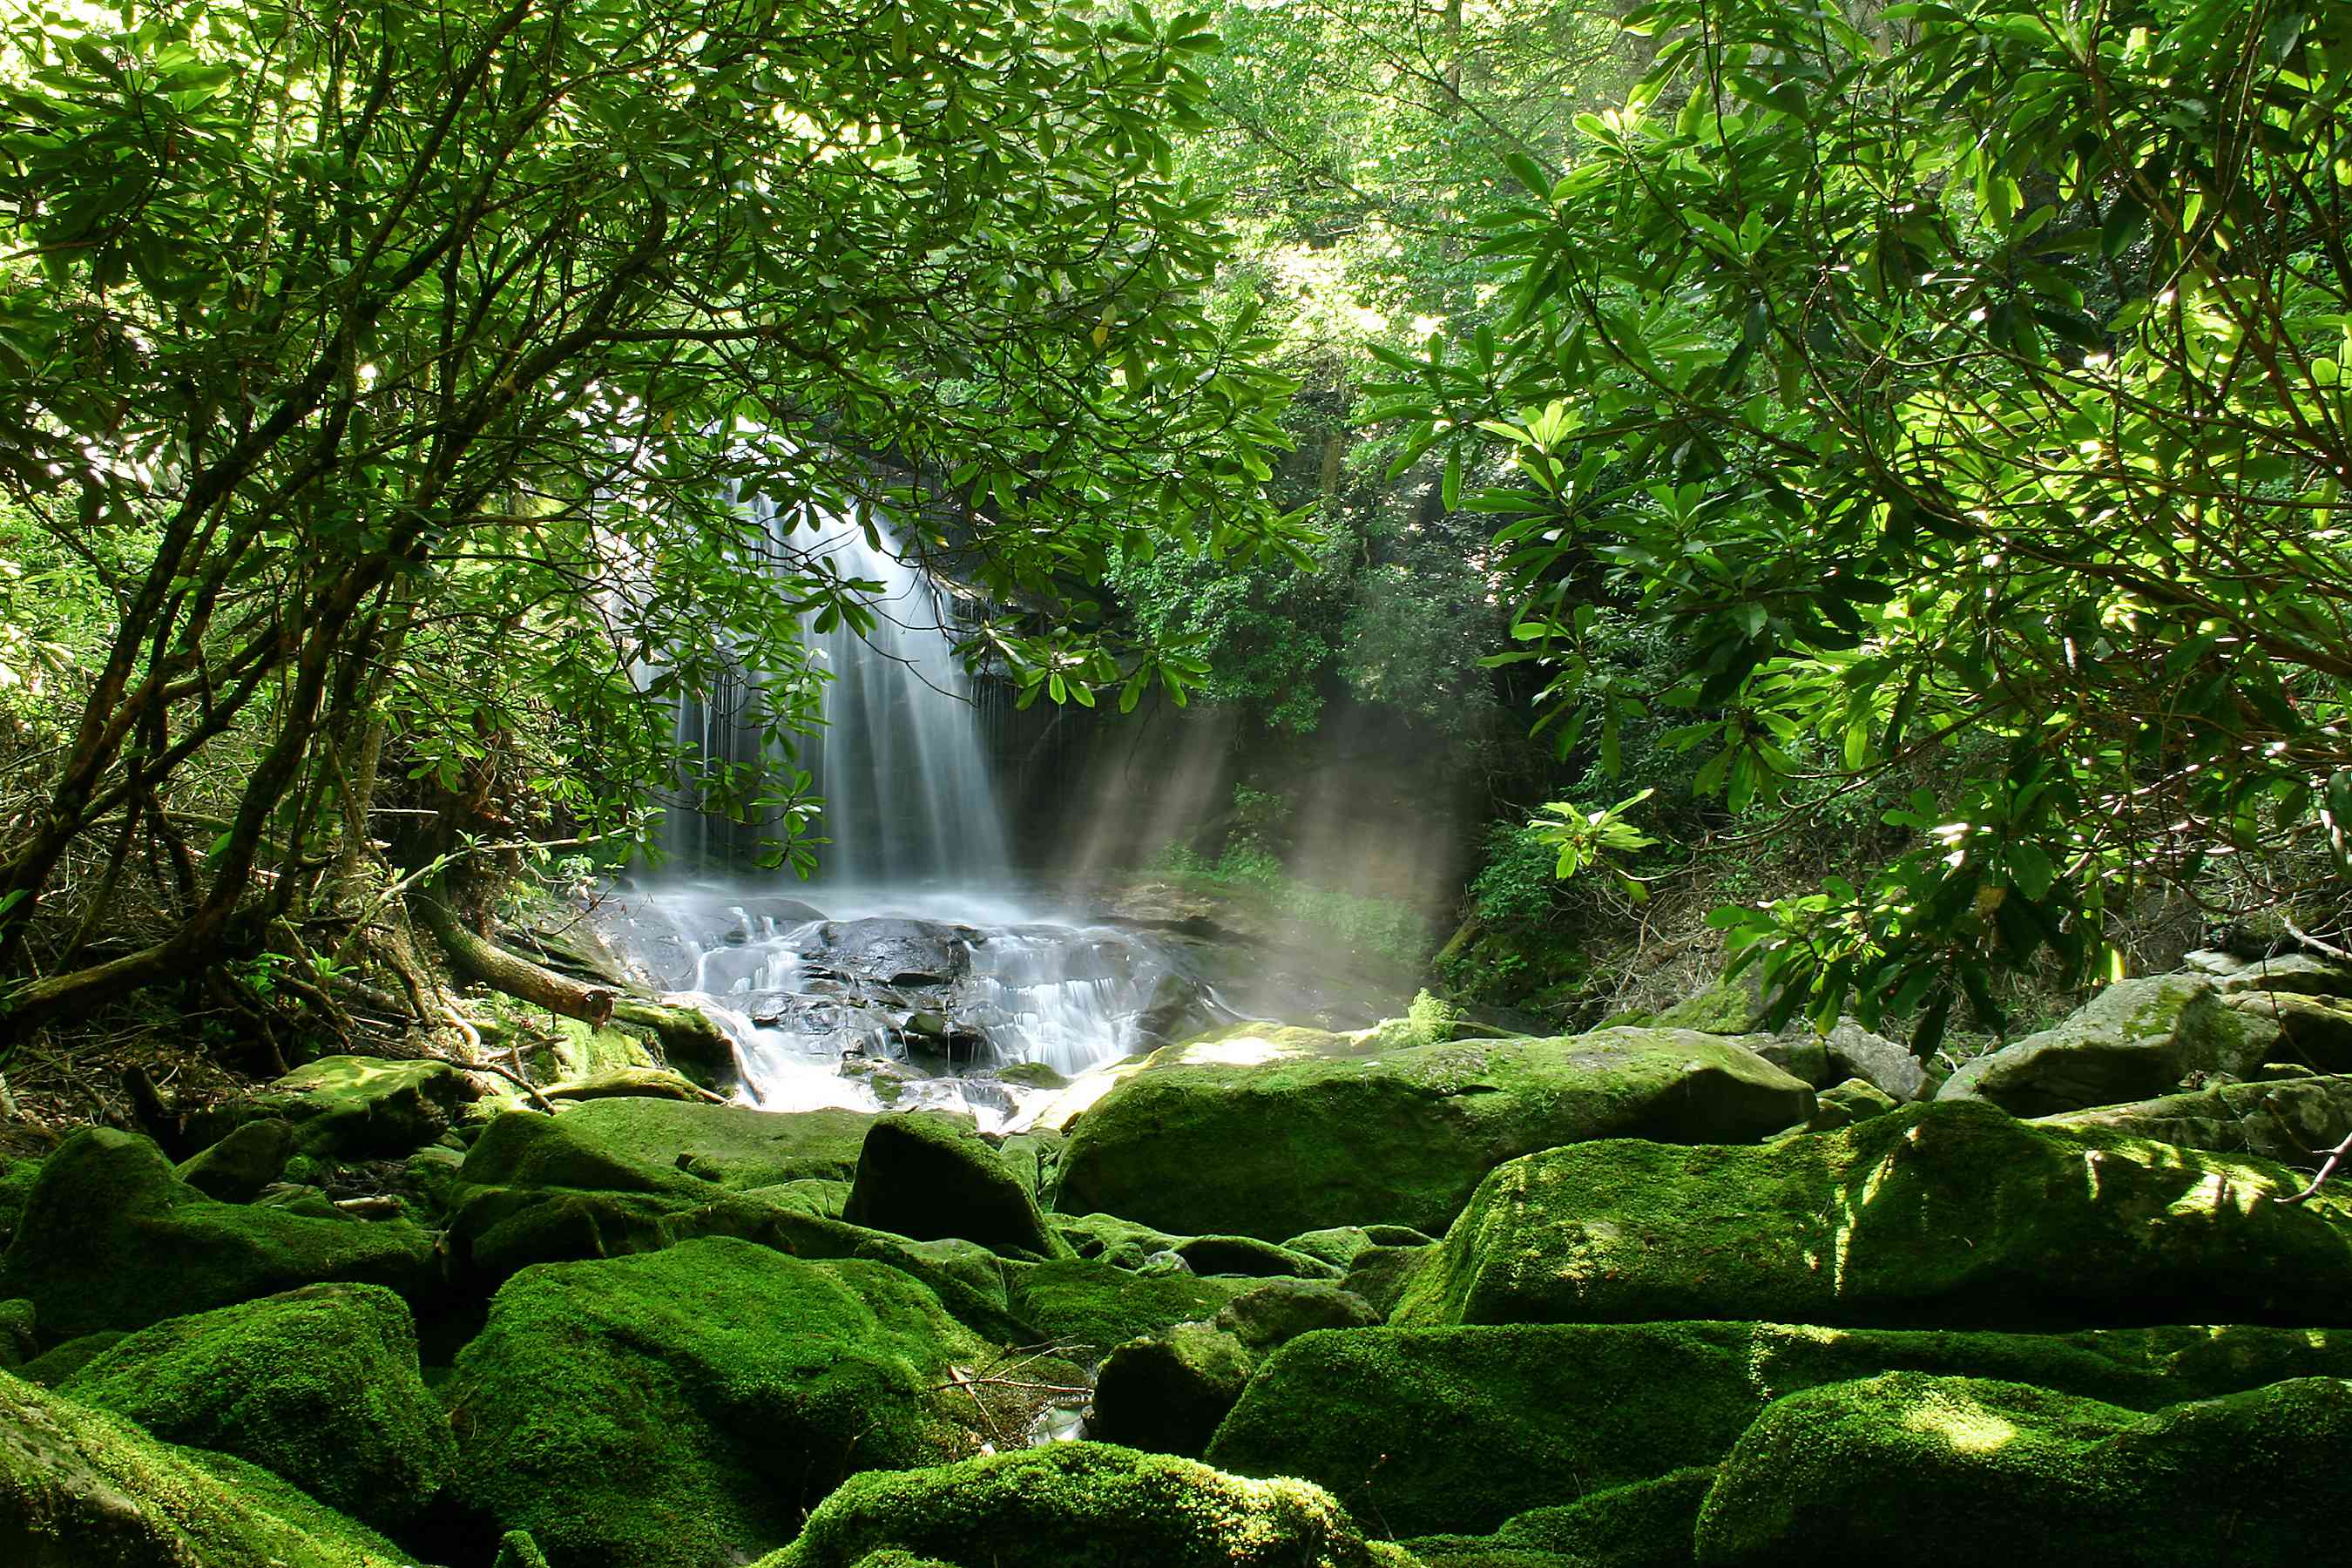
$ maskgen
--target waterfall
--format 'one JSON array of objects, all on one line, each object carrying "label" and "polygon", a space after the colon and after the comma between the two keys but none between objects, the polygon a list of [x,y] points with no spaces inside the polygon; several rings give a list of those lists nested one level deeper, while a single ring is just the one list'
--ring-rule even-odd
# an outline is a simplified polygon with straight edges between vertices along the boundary
[{"label": "waterfall", "polygon": [[[813,666],[824,674],[821,731],[800,741],[793,762],[810,771],[824,808],[818,826],[818,880],[846,886],[896,887],[925,882],[997,885],[1011,875],[1006,832],[985,752],[972,684],[952,646],[953,602],[930,577],[901,558],[892,539],[814,506],[785,510],[761,500],[751,502],[782,562],[823,556],[841,578],[881,584],[869,604],[877,624],[862,637],[844,620],[819,633],[814,614],[803,618],[803,632]],[[678,705],[677,739],[704,766],[761,761],[764,745],[749,689],[737,677]],[[750,830],[689,808],[673,810],[667,848],[688,867],[746,862],[759,836],[774,832],[772,821]]]}]

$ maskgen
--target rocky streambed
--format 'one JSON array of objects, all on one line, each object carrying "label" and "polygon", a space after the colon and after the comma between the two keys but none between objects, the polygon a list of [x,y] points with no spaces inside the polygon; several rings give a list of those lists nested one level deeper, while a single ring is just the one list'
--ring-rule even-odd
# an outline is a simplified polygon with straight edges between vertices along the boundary
[{"label": "rocky streambed", "polygon": [[2334,1020],[2352,1017],[2352,975],[2323,964],[2204,959],[2191,972],[2114,986],[2081,1016],[1942,1084],[1852,1025],[1823,1039],[1749,1034],[1738,1006],[1564,1038],[1447,1039],[1238,1023],[1099,1066],[1037,1097],[1016,1132],[941,1109],[765,1110],[689,1093],[586,1032],[560,1043],[579,1079],[547,1115],[439,1065],[332,1058],[209,1118],[175,1161],[143,1136],[95,1128],[0,1174],[0,1561],[42,1563],[650,1568],[1169,1563],[1471,1565],[2282,1562],[2326,1555],[2352,1505],[2352,1188],[2294,1202],[2321,1146],[2352,1131],[2352,1090]]}]

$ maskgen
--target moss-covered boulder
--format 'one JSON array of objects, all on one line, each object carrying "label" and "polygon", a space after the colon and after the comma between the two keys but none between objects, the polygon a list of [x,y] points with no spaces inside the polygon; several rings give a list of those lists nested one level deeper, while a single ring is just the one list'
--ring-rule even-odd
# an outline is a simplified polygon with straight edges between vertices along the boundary
[{"label": "moss-covered boulder", "polygon": [[1205,1236],[1184,1239],[1172,1249],[1198,1275],[1241,1275],[1263,1278],[1288,1278],[1337,1281],[1344,1271],[1322,1259],[1251,1237]]},{"label": "moss-covered boulder", "polygon": [[2279,1059],[2307,1065],[2320,1071],[2334,1074],[2352,1072],[2352,1002],[2342,998],[2264,990],[2248,990],[2228,998],[2233,1011],[2278,1030],[2282,1038],[2272,1053]]},{"label": "moss-covered boulder", "polygon": [[1090,1443],[1067,1443],[904,1474],[858,1476],[813,1513],[801,1538],[757,1568],[857,1568],[889,1552],[963,1568],[1029,1563],[1081,1568],[1410,1568],[1410,1559],[1392,1546],[1367,1541],[1355,1522],[1323,1491],[1299,1481],[1244,1481],[1183,1459]]},{"label": "moss-covered boulder", "polygon": [[720,1568],[792,1540],[806,1510],[854,1471],[933,1464],[965,1453],[971,1439],[943,1394],[949,1365],[970,1363],[983,1348],[911,1277],[877,1262],[809,1262],[743,1242],[709,1237],[645,1256],[528,1268],[499,1289],[483,1332],[464,1349],[442,1390],[461,1449],[460,1496],[503,1528],[528,1530],[554,1568]]},{"label": "moss-covered boulder", "polygon": [[1713,1466],[1675,1470],[1655,1479],[1601,1490],[1570,1503],[1532,1510],[1512,1519],[1489,1536],[1448,1535],[1413,1538],[1400,1543],[1427,1568],[1692,1568],[1696,1520],[1717,1476]]},{"label": "moss-covered boulder", "polygon": [[620,1097],[581,1103],[551,1119],[517,1111],[499,1117],[468,1152],[463,1178],[469,1183],[635,1191],[655,1190],[651,1177],[681,1173],[719,1189],[740,1192],[802,1179],[852,1180],[872,1115],[840,1109],[774,1113],[743,1106]]},{"label": "moss-covered boulder", "polygon": [[433,1237],[407,1222],[315,1218],[276,1208],[218,1203],[183,1183],[155,1144],[142,1136],[93,1128],[68,1138],[46,1162],[16,1235],[0,1264],[0,1295],[32,1298],[44,1335],[63,1339],[108,1329],[129,1329],[313,1283],[341,1281],[387,1285],[415,1300],[437,1287]]},{"label": "moss-covered boulder", "polygon": [[217,1141],[249,1121],[278,1120],[291,1123],[301,1153],[332,1159],[396,1158],[436,1140],[446,1132],[479,1091],[459,1068],[445,1061],[341,1055],[322,1058],[294,1070],[240,1100],[230,1102],[199,1119],[198,1136]]},{"label": "moss-covered boulder", "polygon": [[16,1230],[39,1175],[42,1161],[30,1159],[14,1159],[0,1155],[0,1247],[4,1247]]},{"label": "moss-covered boulder", "polygon": [[2021,1116],[2032,1117],[2159,1097],[2177,1090],[2190,1073],[2243,1074],[2263,1061],[2279,1035],[2275,1026],[2228,1007],[2211,980],[2198,975],[2175,974],[2116,982],[2063,1023],[1964,1064],[1937,1091],[1937,1100],[1984,1100]]},{"label": "moss-covered boulder", "polygon": [[1685,1030],[1612,1029],[1572,1038],[1466,1041],[1358,1055],[1348,1037],[1243,1029],[1160,1052],[1114,1086],[1077,1120],[1060,1163],[1059,1205],[1071,1212],[1103,1210],[1181,1235],[1241,1234],[1271,1241],[1325,1227],[1382,1222],[1441,1230],[1459,1210],[1487,1170],[1519,1154],[1587,1139],[1634,1135],[1685,1142],[1740,1142],[1803,1122],[1812,1111],[1811,1089],[1736,1043]]},{"label": "moss-covered boulder", "polygon": [[156,1439],[119,1416],[0,1373],[0,1561],[15,1568],[409,1568],[415,1559],[263,1469],[231,1457],[180,1447]]},{"label": "moss-covered boulder", "polygon": [[272,1470],[320,1501],[379,1529],[395,1530],[419,1513],[454,1474],[457,1454],[445,1418],[420,1377],[415,1327],[406,1305],[388,1289],[367,1285],[323,1285],[157,1323],[127,1337],[63,1380],[59,1392],[126,1416],[163,1440],[233,1454]]},{"label": "moss-covered boulder", "polygon": [[874,1121],[865,1136],[842,1218],[851,1223],[921,1240],[961,1238],[989,1247],[1047,1258],[1070,1256],[1070,1248],[1046,1224],[1030,1187],[1025,1187],[991,1147],[961,1122],[932,1115],[886,1115]]},{"label": "moss-covered boulder", "polygon": [[279,1118],[264,1118],[237,1127],[217,1142],[180,1164],[177,1173],[183,1181],[209,1197],[227,1203],[249,1203],[280,1177],[298,1150],[294,1124]]},{"label": "moss-covered boulder", "polygon": [[1813,1129],[1818,1131],[1835,1130],[1897,1110],[1898,1101],[1862,1079],[1850,1079],[1819,1092]]},{"label": "moss-covered boulder", "polygon": [[1806,1326],[1715,1322],[1486,1327],[1433,1331],[1369,1330],[1305,1334],[1266,1359],[1206,1450],[1207,1463],[1241,1475],[1302,1477],[1328,1489],[1360,1518],[1383,1520],[1397,1535],[1489,1532],[1521,1512],[1719,1460],[1770,1401],[1804,1389],[1906,1369],[2026,1382],[2141,1410],[2242,1390],[2293,1377],[2352,1373],[2352,1332],[2241,1327],[2099,1330],[2064,1335],[1832,1330]]},{"label": "moss-covered boulder", "polygon": [[1012,1268],[1009,1279],[1011,1310],[1042,1339],[1063,1346],[1080,1360],[1092,1362],[1128,1340],[1161,1331],[1181,1321],[1210,1320],[1231,1300],[1247,1292],[1258,1282],[1244,1278],[1205,1279],[1181,1272],[1145,1275],[1095,1261],[1068,1260]]},{"label": "moss-covered boulder", "polygon": [[2308,1324],[2352,1323],[2352,1195],[2326,1193],[2299,1207],[2273,1202],[2302,1184],[2285,1167],[2090,1130],[2063,1130],[2021,1122],[1980,1101],[1916,1106],[1834,1132],[1794,1138],[1763,1148],[1696,1148],[1622,1140],[1548,1151],[1497,1169],[1405,1290],[1391,1320],[1404,1324],[1750,1317],[1821,1323],[2038,1327],[2147,1321],[2195,1302],[2201,1312],[2238,1321]]},{"label": "moss-covered boulder", "polygon": [[20,1377],[53,1389],[129,1335],[123,1331],[106,1331],[66,1341],[13,1369]]},{"label": "moss-covered boulder", "polygon": [[1917,1564],[2117,1563],[2149,1566],[2299,1563],[2336,1556],[2352,1505],[2352,1473],[2341,1458],[2352,1439],[2352,1381],[2313,1377],[2147,1413],[2015,1383],[1902,1373],[1800,1393],[1768,1408],[1730,1451],[1694,1531],[1696,1562],[1710,1568],[1874,1561]]},{"label": "moss-covered boulder", "polygon": [[1374,1247],[1416,1247],[1429,1245],[1436,1238],[1407,1226],[1390,1225],[1329,1227],[1290,1237],[1282,1244],[1288,1250],[1304,1253],[1327,1262],[1345,1272],[1360,1254]]},{"label": "moss-covered boulder", "polygon": [[[751,1195],[803,1182],[848,1182],[871,1117],[849,1110],[770,1114],[742,1107],[631,1099],[592,1101],[553,1116],[520,1111],[499,1115],[474,1141],[448,1189],[451,1253],[468,1275],[495,1282],[532,1263],[600,1258],[656,1250],[701,1235],[760,1237],[796,1251],[789,1236],[822,1223],[798,1195],[778,1203]],[[823,1255],[847,1256],[854,1242],[817,1248]]]},{"label": "moss-covered boulder", "polygon": [[2076,1111],[2039,1119],[2039,1125],[2073,1130],[2098,1130],[2189,1148],[2230,1153],[2249,1153],[2290,1163],[2308,1163],[2316,1152],[2333,1147],[2352,1132],[2352,1076],[2331,1076],[2230,1083],[2137,1103]]},{"label": "moss-covered boulder", "polygon": [[1323,1329],[1348,1329],[1378,1326],[1383,1319],[1367,1300],[1337,1285],[1317,1281],[1277,1279],[1264,1283],[1230,1301],[1213,1319],[1216,1327],[1234,1332],[1253,1352],[1265,1353],[1305,1333]]},{"label": "moss-covered boulder", "polygon": [[1101,1364],[1087,1428],[1089,1437],[1145,1450],[1198,1458],[1248,1383],[1255,1357],[1236,1334],[1206,1324],[1183,1322],[1156,1335],[1133,1340],[1116,1347]]}]

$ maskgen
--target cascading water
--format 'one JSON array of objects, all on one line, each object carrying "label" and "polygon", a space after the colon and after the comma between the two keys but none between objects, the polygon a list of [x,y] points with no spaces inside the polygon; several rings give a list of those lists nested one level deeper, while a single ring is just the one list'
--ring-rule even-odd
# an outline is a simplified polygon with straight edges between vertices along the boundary
[{"label": "cascading water", "polygon": [[[971,1110],[985,1127],[1010,1124],[1034,1092],[1001,1069],[1028,1062],[1066,1076],[1156,1043],[1203,994],[1157,943],[1114,927],[1051,921],[1014,893],[1004,825],[987,763],[971,679],[952,648],[950,601],[932,580],[853,524],[814,513],[815,534],[762,506],[781,554],[825,554],[841,577],[881,583],[872,633],[804,628],[813,659],[826,675],[822,733],[797,751],[824,804],[814,904],[783,896],[776,880],[685,883],[627,896],[616,937],[658,984],[688,996],[724,1021],[734,1037],[746,1100],[773,1110],[929,1104]],[[736,685],[680,702],[677,738],[704,765],[756,761],[765,740],[749,716],[750,694]],[[744,830],[695,810],[674,811],[668,846],[683,867],[708,871],[744,860]]]}]

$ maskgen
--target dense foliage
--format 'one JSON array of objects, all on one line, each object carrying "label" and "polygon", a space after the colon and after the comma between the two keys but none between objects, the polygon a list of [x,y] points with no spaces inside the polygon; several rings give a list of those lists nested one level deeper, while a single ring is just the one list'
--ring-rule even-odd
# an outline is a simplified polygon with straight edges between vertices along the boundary
[{"label": "dense foliage", "polygon": [[[1738,0],[1666,0],[1630,23],[1661,42],[1652,71],[1618,109],[1582,117],[1564,169],[1514,158],[1526,197],[1483,226],[1506,290],[1500,320],[1399,355],[1380,412],[1419,420],[1408,454],[1445,448],[1449,499],[1497,442],[1512,472],[1460,502],[1499,518],[1524,650],[1546,669],[1565,750],[1593,743],[1612,766],[1627,726],[1680,708],[1695,717],[1668,738],[1702,757],[1696,783],[1736,811],[1825,776],[1852,787],[1938,754],[1964,764],[1895,817],[1916,847],[1874,877],[1721,920],[1768,963],[1780,1015],[1853,1005],[1868,1020],[1920,1007],[1920,1044],[1932,1046],[1959,994],[1997,1022],[1990,974],[2053,954],[2067,977],[2107,963],[2102,921],[2151,879],[2191,885],[2225,857],[2276,903],[2342,872],[2339,817],[2352,804],[2343,633],[2352,589],[2340,519],[2352,456],[2342,380],[2352,331],[2343,146],[2347,18],[2339,7],[2169,2],[2061,11],[2022,0],[1896,5],[1871,16]],[[1692,657],[1682,679],[1652,690],[1596,684],[1589,644],[1610,601],[1679,628]],[[2335,834],[2336,864],[2294,851]]]},{"label": "dense foliage", "polygon": [[[105,16],[63,3],[16,8],[0,49],[0,472],[47,570],[87,569],[115,624],[72,676],[53,728],[21,738],[53,781],[6,835],[0,905],[17,1018],[172,973],[331,908],[367,829],[387,727],[403,764],[459,800],[509,802],[532,779],[589,835],[616,833],[671,768],[660,695],[748,661],[779,735],[809,722],[813,685],[796,628],[868,613],[824,554],[824,530],[890,520],[908,549],[982,585],[1005,612],[973,634],[1023,680],[1089,700],[1096,687],[1183,681],[1184,667],[1105,636],[1087,583],[1177,542],[1224,554],[1285,540],[1258,497],[1284,382],[1259,363],[1247,317],[1211,322],[1201,292],[1219,257],[1211,202],[1174,172],[1168,133],[1199,121],[1202,19],[1040,5],[887,4],[862,13],[780,0],[606,0],[278,8],[168,0]],[[149,940],[100,942],[125,857],[142,842],[176,862],[168,921]],[[192,847],[167,801],[180,774],[225,751],[236,759],[211,849]],[[534,713],[553,748],[519,781],[509,739]],[[773,529],[729,499],[750,490],[783,506]]]}]

